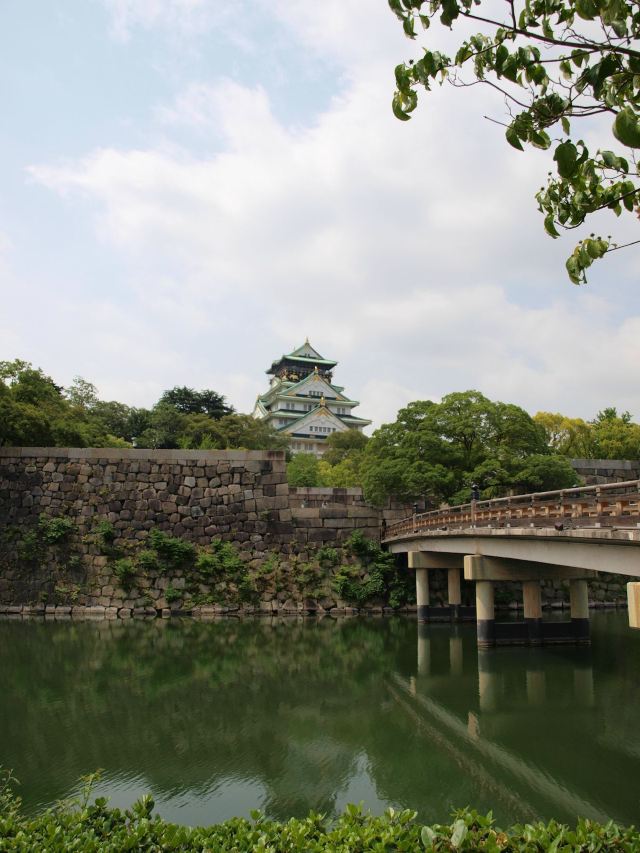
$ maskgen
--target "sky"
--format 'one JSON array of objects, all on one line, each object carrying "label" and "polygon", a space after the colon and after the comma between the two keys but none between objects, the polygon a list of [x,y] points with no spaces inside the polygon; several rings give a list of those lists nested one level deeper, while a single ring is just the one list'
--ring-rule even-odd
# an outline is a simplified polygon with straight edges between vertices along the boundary
[{"label": "sky", "polygon": [[[563,267],[579,233],[553,242],[544,232],[534,197],[552,165],[549,152],[511,150],[500,126],[484,118],[504,119],[504,106],[486,86],[462,90],[444,86],[423,97],[413,120],[402,124],[390,112],[396,63],[420,54],[420,47],[451,44],[434,29],[412,44],[383,0],[58,0],[8,0],[0,5],[0,359],[25,358],[65,386],[78,374],[96,385],[101,398],[150,407],[165,389],[178,385],[217,390],[240,411],[251,411],[273,360],[309,340],[324,357],[339,361],[333,380],[362,405],[355,412],[381,425],[409,402],[473,388],[531,411],[550,410],[588,419],[608,405],[640,415],[640,252],[628,248],[593,266],[588,286],[571,286]],[[584,229],[635,240],[639,224],[630,217],[627,223],[605,219]]]}]

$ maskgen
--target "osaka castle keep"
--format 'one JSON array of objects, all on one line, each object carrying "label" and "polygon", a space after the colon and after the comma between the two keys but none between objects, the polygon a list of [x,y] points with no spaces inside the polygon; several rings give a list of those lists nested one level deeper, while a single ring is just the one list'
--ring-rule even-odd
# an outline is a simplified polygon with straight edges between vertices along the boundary
[{"label": "osaka castle keep", "polygon": [[266,419],[276,431],[290,436],[289,448],[294,452],[314,453],[319,456],[323,455],[326,440],[331,433],[354,429],[361,431],[372,421],[354,416],[353,410],[359,403],[346,397],[343,388],[332,383],[333,371],[338,362],[324,359],[307,341],[301,347],[275,361],[266,372],[271,378],[269,390],[258,398],[253,413],[255,417]]}]

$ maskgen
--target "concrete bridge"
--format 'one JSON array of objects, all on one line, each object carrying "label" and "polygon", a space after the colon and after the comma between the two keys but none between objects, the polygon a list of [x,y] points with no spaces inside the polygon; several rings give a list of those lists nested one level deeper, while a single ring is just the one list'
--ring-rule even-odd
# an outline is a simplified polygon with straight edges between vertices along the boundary
[{"label": "concrete bridge", "polygon": [[[444,616],[453,619],[476,618],[478,642],[481,647],[501,643],[589,642],[588,579],[600,570],[640,578],[640,480],[626,482],[507,497],[417,514],[387,527],[383,541],[391,552],[408,554],[409,567],[416,571],[418,618],[423,621]],[[542,618],[540,581],[549,578],[570,580],[571,622],[544,622]],[[495,619],[494,584],[501,581],[520,581],[523,589],[524,622],[497,623]],[[448,608],[431,608],[429,601],[429,570],[445,568],[448,572]],[[628,583],[629,616],[631,627],[640,627],[640,583]],[[462,570],[466,580],[475,581],[476,609],[462,607],[460,583]]]}]

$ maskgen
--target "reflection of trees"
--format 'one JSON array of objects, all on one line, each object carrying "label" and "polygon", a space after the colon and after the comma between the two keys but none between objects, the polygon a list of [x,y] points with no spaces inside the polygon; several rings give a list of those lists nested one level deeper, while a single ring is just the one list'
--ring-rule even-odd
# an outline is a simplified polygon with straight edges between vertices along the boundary
[{"label": "reflection of trees", "polygon": [[[640,742],[637,732],[638,695],[628,685],[639,684],[640,638],[614,626],[599,637],[596,618],[592,649],[504,649],[479,662],[495,680],[495,700],[488,711],[479,704],[475,626],[429,626],[429,673],[417,675],[416,656],[417,625],[413,620],[368,618],[340,621],[229,621],[209,623],[165,621],[76,623],[0,622],[0,733],[0,764],[15,769],[28,807],[69,794],[80,776],[103,766],[108,779],[139,779],[159,797],[205,797],[231,780],[266,791],[263,807],[274,817],[285,818],[313,809],[331,814],[341,794],[366,765],[380,800],[419,810],[422,819],[445,820],[452,808],[468,804],[485,811],[493,808],[503,823],[527,817],[469,771],[469,736],[494,744],[591,801],[598,800],[621,821],[633,821]],[[525,805],[544,816],[569,817],[522,784],[513,789]],[[590,702],[580,700],[575,673],[588,672],[592,663],[595,689]],[[422,700],[436,702],[456,723],[443,729]],[[457,673],[451,675],[451,639],[455,632]],[[498,766],[495,782],[507,785]],[[527,672],[541,673],[542,678],[527,679]],[[398,691],[398,677],[408,688]],[[531,695],[537,684],[541,697]]]},{"label": "reflection of trees", "polygon": [[11,689],[0,702],[0,729],[8,735],[0,753],[0,763],[13,768],[23,781],[26,804],[65,795],[80,775],[102,766],[110,774],[143,776],[158,794],[193,788],[201,790],[228,776],[260,780],[267,787],[269,812],[283,817],[307,812],[311,808],[331,811],[337,786],[349,779],[355,755],[361,750],[363,720],[380,704],[367,698],[380,687],[381,675],[391,669],[399,647],[416,629],[409,621],[345,621],[337,625],[327,620],[319,623],[198,622],[0,623],[0,666]]}]

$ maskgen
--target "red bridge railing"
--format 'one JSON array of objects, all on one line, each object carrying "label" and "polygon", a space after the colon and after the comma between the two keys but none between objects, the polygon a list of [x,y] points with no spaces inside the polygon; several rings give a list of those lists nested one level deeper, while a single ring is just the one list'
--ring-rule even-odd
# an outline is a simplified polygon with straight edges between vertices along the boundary
[{"label": "red bridge railing", "polygon": [[619,483],[614,483],[513,496],[475,502],[416,514],[388,526],[385,535],[385,540],[422,531],[445,531],[471,527],[548,527],[552,526],[575,527],[637,527],[640,523],[640,479]]}]

